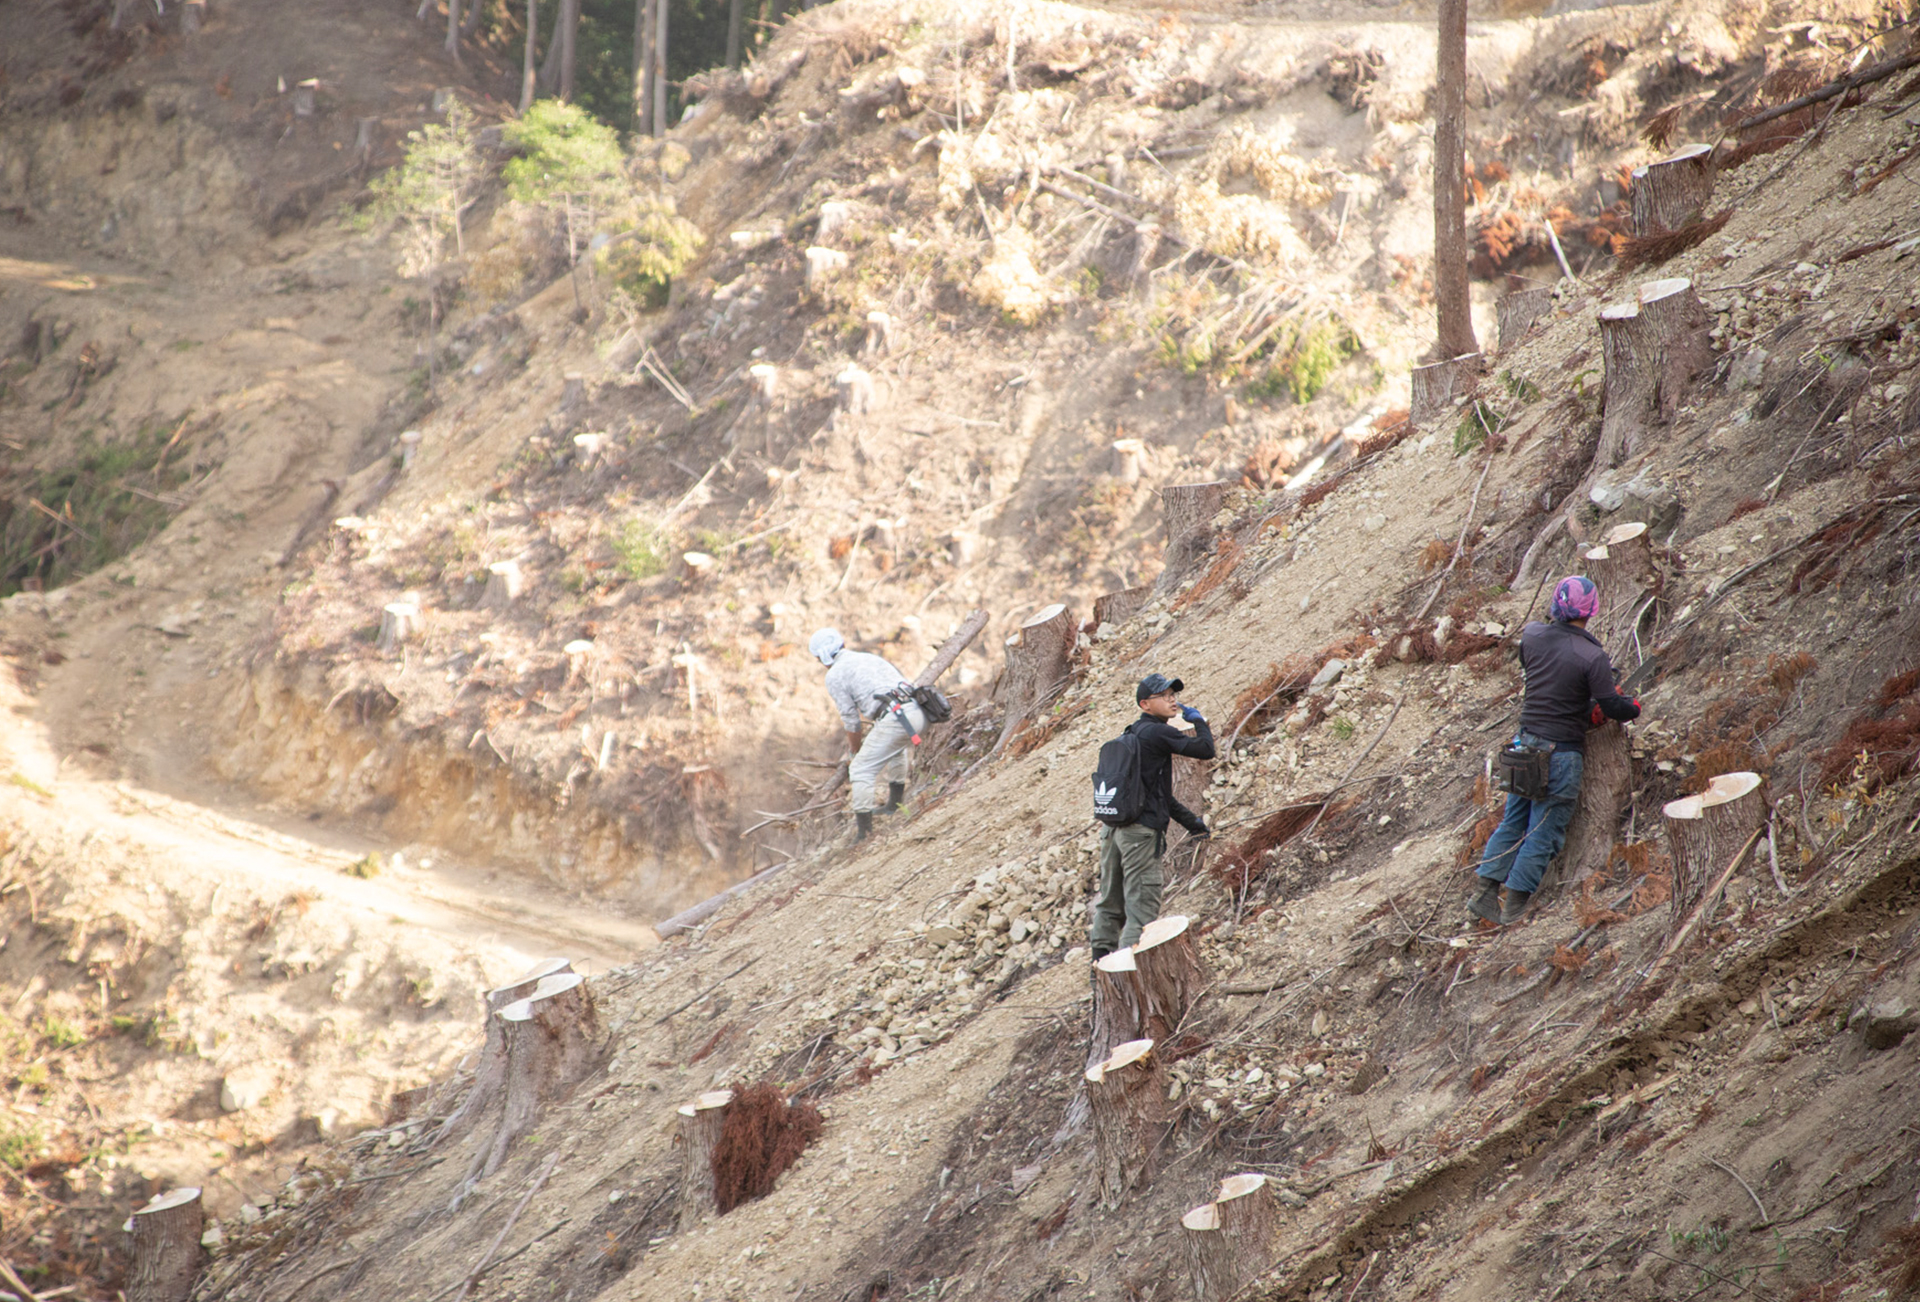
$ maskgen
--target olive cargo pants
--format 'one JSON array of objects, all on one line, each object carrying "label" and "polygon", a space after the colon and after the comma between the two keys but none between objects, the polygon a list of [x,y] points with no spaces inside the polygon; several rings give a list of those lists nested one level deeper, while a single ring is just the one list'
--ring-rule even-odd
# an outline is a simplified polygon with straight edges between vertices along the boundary
[{"label": "olive cargo pants", "polygon": [[1132,823],[1121,827],[1104,826],[1101,833],[1100,877],[1091,933],[1092,947],[1109,950],[1134,945],[1144,926],[1158,917],[1164,880],[1161,865],[1165,832]]}]

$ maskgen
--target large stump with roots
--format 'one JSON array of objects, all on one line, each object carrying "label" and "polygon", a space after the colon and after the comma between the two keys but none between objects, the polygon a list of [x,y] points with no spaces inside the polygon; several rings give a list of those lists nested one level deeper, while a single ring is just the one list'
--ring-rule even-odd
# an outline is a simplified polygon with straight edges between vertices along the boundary
[{"label": "large stump with roots", "polygon": [[1634,635],[1649,608],[1648,595],[1658,590],[1659,580],[1653,561],[1647,525],[1636,522],[1613,527],[1602,538],[1599,544],[1584,553],[1585,572],[1596,586],[1600,608],[1588,628],[1617,661],[1625,663],[1630,653],[1636,651]]},{"label": "large stump with roots", "polygon": [[1159,1150],[1167,1135],[1167,1084],[1151,1039],[1143,1038],[1118,1045],[1109,1056],[1085,1071],[1101,1200],[1110,1209],[1119,1206],[1130,1192],[1145,1188],[1156,1172]]},{"label": "large stump with roots", "polygon": [[1633,169],[1630,197],[1630,224],[1633,235],[1642,237],[1677,231],[1700,220],[1713,191],[1716,171],[1713,146],[1695,143],[1683,147],[1667,158]]},{"label": "large stump with roots", "polygon": [[200,1267],[204,1218],[199,1187],[180,1187],[156,1197],[134,1213],[126,1225],[133,1237],[133,1264],[125,1295],[128,1302],[185,1302],[193,1288]]},{"label": "large stump with roots", "polygon": [[561,1100],[596,1066],[601,1049],[598,1019],[593,1001],[578,973],[558,973],[541,978],[527,996],[500,1009],[493,1016],[504,1023],[507,1067],[501,1122],[481,1161],[477,1175],[483,1177],[496,1171],[517,1141],[533,1129],[544,1109]]},{"label": "large stump with roots", "polygon": [[994,747],[997,752],[1025,720],[1029,719],[1067,675],[1078,627],[1064,603],[1046,606],[1027,619],[1005,643],[1007,662],[1003,697],[1006,709],[1002,731]]},{"label": "large stump with roots", "polygon": [[1508,352],[1520,343],[1529,332],[1536,321],[1552,306],[1552,286],[1535,286],[1509,293],[1498,300],[1496,307],[1499,348],[1502,353]]},{"label": "large stump with roots", "polygon": [[508,1073],[507,1025],[495,1014],[531,994],[543,978],[572,972],[570,961],[563,958],[551,958],[541,961],[519,978],[485,993],[487,1011],[483,1045],[475,1069],[474,1081],[463,1100],[443,1122],[434,1142],[458,1137],[471,1129],[502,1101]]},{"label": "large stump with roots", "polygon": [[1189,568],[1212,547],[1214,533],[1212,521],[1220,509],[1227,491],[1232,485],[1227,481],[1210,481],[1200,483],[1169,485],[1161,489],[1166,540],[1165,564],[1155,588],[1164,594],[1175,590]]},{"label": "large stump with roots", "polygon": [[1216,1201],[1189,1210],[1181,1222],[1197,1302],[1225,1302],[1271,1264],[1273,1242],[1280,1227],[1279,1207],[1268,1177],[1257,1172],[1229,1176],[1222,1181]]},{"label": "large stump with roots", "polygon": [[1571,887],[1606,865],[1618,834],[1621,817],[1634,786],[1629,738],[1625,725],[1609,720],[1586,733],[1583,775],[1572,818],[1568,825],[1563,851],[1549,871],[1550,878]]},{"label": "large stump with roots", "polygon": [[1164,1040],[1178,1029],[1206,980],[1206,973],[1195,948],[1186,915],[1168,915],[1146,925],[1137,944],[1105,956],[1095,964],[1095,992],[1092,1039],[1088,1059],[1089,1068],[1105,1058],[1118,1044],[1141,1038]]},{"label": "large stump with roots", "polygon": [[1692,393],[1695,379],[1712,359],[1709,315],[1686,278],[1669,278],[1642,283],[1633,301],[1609,305],[1598,314],[1604,361],[1604,410],[1600,440],[1592,464],[1596,471],[1610,468],[1640,453],[1654,432],[1671,423],[1681,403]]},{"label": "large stump with roots", "polygon": [[696,1226],[701,1217],[715,1211],[715,1180],[713,1168],[713,1154],[724,1128],[725,1110],[734,1097],[732,1089],[705,1092],[678,1109],[682,1155],[682,1171],[679,1224],[683,1232]]},{"label": "large stump with roots", "polygon": [[1447,415],[1469,394],[1486,369],[1486,357],[1480,353],[1470,353],[1414,368],[1411,377],[1410,419],[1414,425],[1423,427]]},{"label": "large stump with roots", "polygon": [[1708,883],[1721,873],[1767,818],[1768,809],[1761,778],[1753,772],[1733,772],[1712,779],[1706,791],[1669,802],[1663,809],[1673,864],[1670,930],[1681,926],[1699,903]]}]

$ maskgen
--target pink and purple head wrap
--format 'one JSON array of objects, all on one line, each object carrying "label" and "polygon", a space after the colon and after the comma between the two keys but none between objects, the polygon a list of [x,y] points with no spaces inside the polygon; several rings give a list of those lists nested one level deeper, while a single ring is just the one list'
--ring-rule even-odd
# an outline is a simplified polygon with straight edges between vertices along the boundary
[{"label": "pink and purple head wrap", "polygon": [[1597,612],[1598,604],[1597,589],[1591,581],[1582,576],[1570,576],[1563,579],[1556,587],[1552,601],[1550,618],[1555,621],[1567,621],[1591,618]]}]

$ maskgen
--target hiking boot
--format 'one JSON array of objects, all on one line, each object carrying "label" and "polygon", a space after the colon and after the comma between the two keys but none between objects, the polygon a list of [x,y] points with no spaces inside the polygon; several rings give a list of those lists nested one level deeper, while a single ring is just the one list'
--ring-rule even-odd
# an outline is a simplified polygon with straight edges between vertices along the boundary
[{"label": "hiking boot", "polygon": [[1098,963],[1099,961],[1113,952],[1111,948],[1096,946],[1091,947],[1092,963]]},{"label": "hiking boot", "polygon": [[853,844],[857,844],[868,838],[872,832],[872,824],[873,816],[871,812],[857,812],[856,817],[856,833]]},{"label": "hiking boot", "polygon": [[1499,915],[1499,921],[1502,926],[1510,925],[1518,921],[1527,907],[1532,897],[1533,892],[1517,891],[1509,889],[1507,893],[1505,903]]},{"label": "hiking boot", "polygon": [[1501,917],[1498,906],[1498,894],[1502,884],[1495,880],[1483,877],[1479,879],[1480,889],[1467,900],[1467,907],[1472,915],[1489,922],[1499,924]]},{"label": "hiking boot", "polygon": [[906,790],[906,784],[902,782],[889,782],[888,799],[880,812],[892,814],[900,811]]}]

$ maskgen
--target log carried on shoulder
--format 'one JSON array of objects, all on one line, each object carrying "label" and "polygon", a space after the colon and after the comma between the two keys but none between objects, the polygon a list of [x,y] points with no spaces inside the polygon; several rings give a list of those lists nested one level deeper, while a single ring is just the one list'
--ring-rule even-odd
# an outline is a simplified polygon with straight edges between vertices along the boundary
[{"label": "log carried on shoulder", "polygon": [[1236,1295],[1251,1280],[1271,1264],[1273,1241],[1280,1227],[1279,1207],[1268,1176],[1257,1173],[1243,1173],[1224,1178],[1215,1201],[1187,1211],[1181,1222],[1197,1302],[1221,1302]]},{"label": "log carried on shoulder", "polygon": [[1699,220],[1713,192],[1716,168],[1713,145],[1695,143],[1683,147],[1667,158],[1634,169],[1631,175],[1630,220],[1633,235],[1644,237],[1678,230]]},{"label": "log carried on shoulder", "polygon": [[1655,429],[1670,423],[1694,380],[1713,358],[1709,316],[1687,278],[1667,278],[1642,283],[1632,301],[1606,306],[1598,313],[1604,360],[1604,410],[1601,435],[1593,460],[1593,471],[1608,469],[1637,454]]},{"label": "log carried on shoulder", "polygon": [[1110,1209],[1119,1206],[1130,1192],[1146,1187],[1156,1173],[1158,1152],[1167,1134],[1167,1090],[1165,1076],[1153,1051],[1155,1042],[1145,1037],[1119,1045],[1101,1062],[1087,1069],[1085,1075],[1102,1203]]},{"label": "log carried on shoulder", "polygon": [[1677,929],[1703,899],[1707,879],[1766,822],[1768,810],[1761,777],[1754,772],[1733,772],[1713,778],[1704,792],[1672,801],[1663,807],[1673,863],[1670,931]]},{"label": "log carried on shoulder", "polygon": [[713,1172],[713,1154],[723,1131],[727,1107],[735,1096],[731,1089],[704,1092],[679,1108],[682,1167],[679,1224],[683,1232],[696,1226],[702,1216],[714,1212],[716,1204],[716,1184]]},{"label": "log carried on shoulder", "polygon": [[179,1187],[156,1197],[135,1212],[125,1225],[133,1237],[133,1267],[125,1295],[129,1302],[186,1302],[200,1268],[204,1219],[200,1187]]},{"label": "log carried on shoulder", "polygon": [[1179,1027],[1206,980],[1206,972],[1195,949],[1186,915],[1168,915],[1146,925],[1137,944],[1105,956],[1095,964],[1095,993],[1092,1040],[1089,1050],[1088,1067],[1105,1058],[1118,1044],[1140,1038],[1164,1039]]}]

